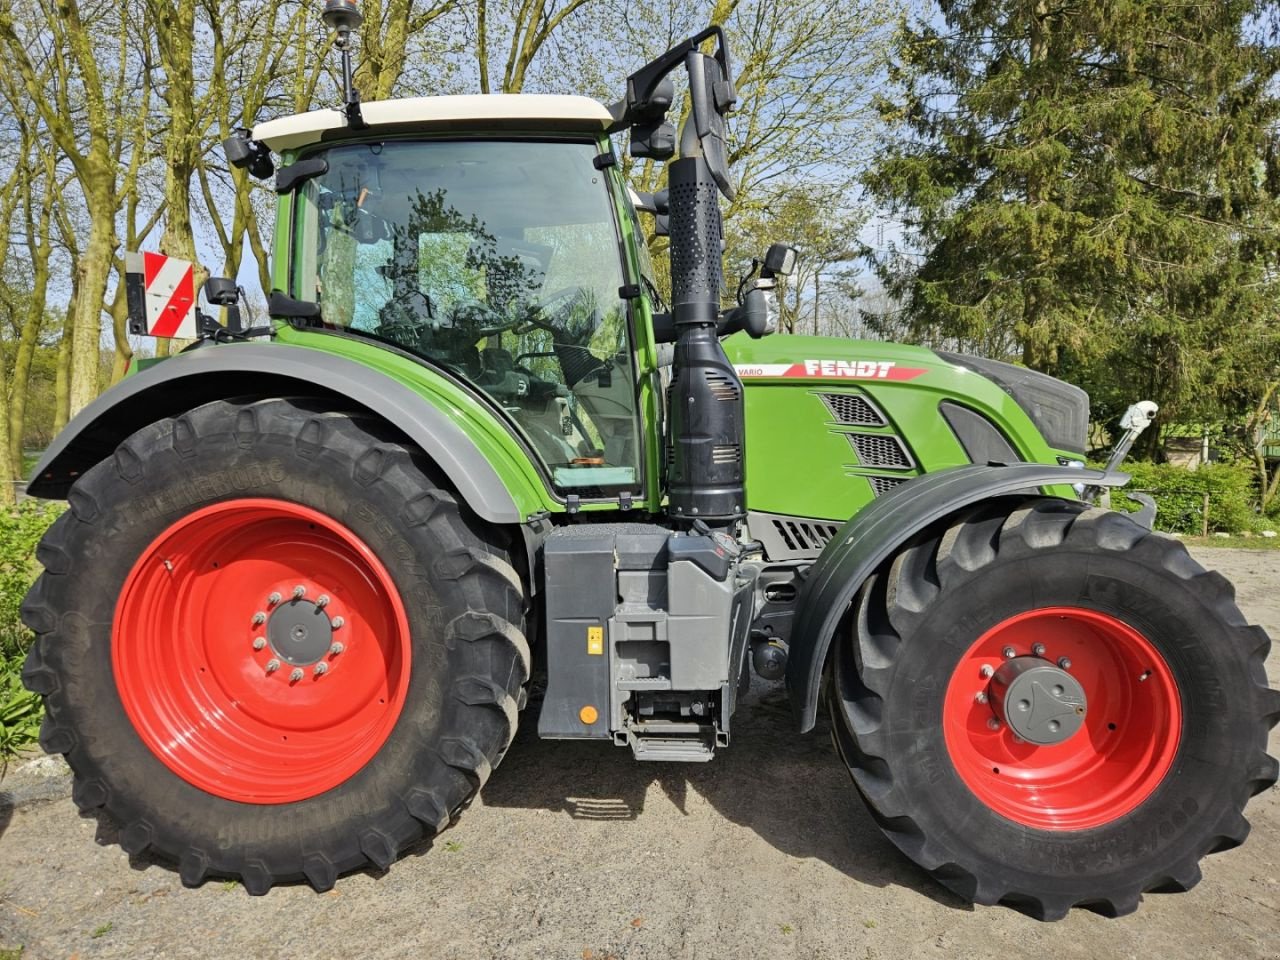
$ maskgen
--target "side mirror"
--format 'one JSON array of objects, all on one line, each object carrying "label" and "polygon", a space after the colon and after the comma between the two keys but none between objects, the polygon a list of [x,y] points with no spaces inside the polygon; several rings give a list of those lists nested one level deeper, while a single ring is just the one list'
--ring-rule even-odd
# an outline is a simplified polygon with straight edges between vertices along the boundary
[{"label": "side mirror", "polygon": [[[736,97],[728,71],[727,55],[722,39],[718,55],[714,57],[697,52],[688,53],[686,62],[692,113],[686,124],[683,136],[688,137],[690,132],[694,133],[712,178],[726,199],[732,200],[737,192],[731,179],[728,160],[726,115],[736,103]],[[688,145],[682,140],[682,155],[691,155]]]}]

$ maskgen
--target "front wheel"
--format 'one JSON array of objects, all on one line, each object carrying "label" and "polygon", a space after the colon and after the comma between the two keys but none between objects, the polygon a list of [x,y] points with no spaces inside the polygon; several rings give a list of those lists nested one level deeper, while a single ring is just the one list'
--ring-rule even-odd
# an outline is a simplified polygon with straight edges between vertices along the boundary
[{"label": "front wheel", "polygon": [[1076,904],[1113,916],[1134,911],[1144,890],[1189,888],[1198,881],[1201,856],[1242,843],[1249,829],[1242,812],[1248,798],[1276,782],[1278,764],[1266,754],[1267,732],[1280,716],[1280,695],[1268,688],[1263,664],[1270,643],[1262,628],[1246,625],[1226,579],[1199,566],[1176,540],[1147,532],[1125,516],[1057,500],[984,505],[907,547],[860,591],[848,638],[833,649],[829,701],[836,742],[874,816],[894,843],[952,890],[976,903],[1008,903],[1042,919],[1058,919]]},{"label": "front wheel", "polygon": [[468,515],[426,461],[377,421],[276,398],[252,403],[217,402],[142,429],[79,480],[69,495],[70,509],[49,529],[37,553],[45,569],[23,604],[24,620],[38,635],[24,669],[24,682],[46,698],[41,745],[66,757],[75,774],[73,798],[82,811],[103,808],[120,822],[123,848],[175,861],[188,885],[213,876],[239,877],[253,894],[277,882],[304,879],[323,891],[342,873],[370,863],[384,869],[407,847],[442,828],[475,793],[509,746],[530,665],[524,628],[524,591],[501,534]]}]

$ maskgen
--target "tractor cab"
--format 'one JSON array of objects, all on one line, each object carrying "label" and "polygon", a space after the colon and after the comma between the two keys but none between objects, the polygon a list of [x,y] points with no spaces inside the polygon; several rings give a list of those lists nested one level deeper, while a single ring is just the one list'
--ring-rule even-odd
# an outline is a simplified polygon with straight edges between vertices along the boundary
[{"label": "tractor cab", "polygon": [[571,97],[434,98],[364,105],[365,127],[338,140],[321,139],[332,110],[260,125],[254,139],[279,150],[282,138],[295,145],[292,163],[281,170],[291,201],[281,205],[294,241],[282,286],[289,299],[314,305],[321,328],[386,343],[440,368],[477,392],[516,427],[558,491],[593,497],[638,490],[641,477],[638,401],[638,344],[646,332],[628,289],[642,281],[634,269],[634,220],[615,170],[605,130],[610,114],[594,101]]}]

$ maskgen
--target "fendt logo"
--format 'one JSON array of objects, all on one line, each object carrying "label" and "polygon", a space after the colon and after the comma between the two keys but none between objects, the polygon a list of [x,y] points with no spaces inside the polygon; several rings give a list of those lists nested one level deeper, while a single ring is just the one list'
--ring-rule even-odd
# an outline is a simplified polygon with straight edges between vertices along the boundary
[{"label": "fendt logo", "polygon": [[740,378],[779,378],[858,379],[873,379],[903,381],[913,379],[926,372],[925,368],[900,367],[893,361],[823,360],[806,360],[800,363],[736,365],[736,371]]}]

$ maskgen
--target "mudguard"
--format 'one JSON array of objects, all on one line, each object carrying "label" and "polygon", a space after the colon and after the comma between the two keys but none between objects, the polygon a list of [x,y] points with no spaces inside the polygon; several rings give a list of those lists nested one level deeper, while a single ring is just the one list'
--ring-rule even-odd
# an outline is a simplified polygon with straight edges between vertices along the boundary
[{"label": "mudguard", "polygon": [[357,361],[323,351],[280,344],[240,344],[199,349],[173,357],[125,379],[85,407],[58,436],[35,467],[28,494],[52,499],[64,498],[77,477],[113,453],[118,443],[145,425],[214,400],[251,396],[337,396],[352,401],[387,420],[430,456],[470,506],[482,519],[495,523],[519,523],[524,519],[498,474],[471,439],[443,410],[400,382]]},{"label": "mudguard", "polygon": [[786,681],[789,698],[802,733],[815,726],[821,677],[831,639],[861,585],[911,537],[966,506],[998,496],[1029,492],[1046,485],[1088,484],[1103,487],[1123,486],[1129,475],[1033,463],[1002,465],[968,465],[927,474],[891,490],[845,523],[813,564],[801,588],[790,643]]}]

